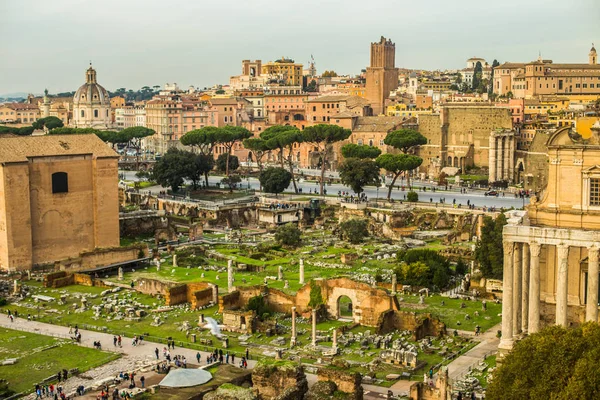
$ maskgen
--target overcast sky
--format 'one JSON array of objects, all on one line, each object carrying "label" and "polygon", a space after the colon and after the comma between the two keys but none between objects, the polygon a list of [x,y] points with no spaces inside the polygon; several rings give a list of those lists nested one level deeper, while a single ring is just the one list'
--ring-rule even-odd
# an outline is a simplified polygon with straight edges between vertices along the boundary
[{"label": "overcast sky", "polygon": [[492,61],[529,61],[537,58],[539,50],[543,57],[563,62],[585,62],[592,42],[600,49],[600,0],[501,0],[427,0],[423,1],[383,0],[123,0],[0,0],[0,94],[15,92],[41,93],[46,86],[51,93],[75,90],[83,83],[85,70],[91,60],[98,73],[98,81],[109,90],[124,87],[133,89],[173,82],[184,88],[190,85],[205,87],[216,83],[227,84],[230,76],[241,73],[241,59],[261,59],[265,62],[285,55],[305,64],[313,53],[318,71],[332,69],[340,73],[356,74],[369,63],[369,44],[384,35],[396,42],[396,65],[400,67],[430,69],[463,68],[467,58],[477,56]]}]

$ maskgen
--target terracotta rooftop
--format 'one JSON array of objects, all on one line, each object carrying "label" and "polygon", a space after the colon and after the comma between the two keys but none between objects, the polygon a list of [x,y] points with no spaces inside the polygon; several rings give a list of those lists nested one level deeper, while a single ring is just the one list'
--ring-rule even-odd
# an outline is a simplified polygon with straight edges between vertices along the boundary
[{"label": "terracotta rooftop", "polygon": [[27,162],[28,158],[37,157],[91,154],[96,158],[101,158],[110,157],[119,158],[118,154],[114,151],[94,134],[70,134],[66,135],[23,136],[11,137],[4,137],[0,138],[0,163],[4,163]]},{"label": "terracotta rooftop", "polygon": [[516,63],[506,62],[496,67],[495,68],[495,69],[508,68],[523,68],[525,67],[525,63]]},{"label": "terracotta rooftop", "polygon": [[352,108],[358,106],[366,106],[372,104],[368,100],[358,96],[346,95],[326,95],[324,96],[320,96],[313,99],[306,101],[309,103],[337,102],[345,102],[348,108]]},{"label": "terracotta rooftop", "polygon": [[38,106],[32,104],[22,103],[5,103],[4,106],[10,108],[14,110],[39,110]]}]

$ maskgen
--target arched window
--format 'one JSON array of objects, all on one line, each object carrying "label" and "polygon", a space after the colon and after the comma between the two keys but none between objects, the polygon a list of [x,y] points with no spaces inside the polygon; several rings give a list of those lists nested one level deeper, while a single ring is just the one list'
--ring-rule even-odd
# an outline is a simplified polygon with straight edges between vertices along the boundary
[{"label": "arched window", "polygon": [[109,115],[109,112],[107,108],[106,113],[106,117],[110,116]]},{"label": "arched window", "polygon": [[65,172],[57,172],[52,174],[52,192],[53,194],[58,193],[67,193],[68,191],[68,174]]},{"label": "arched window", "polygon": [[94,110],[94,117],[97,118],[98,118],[99,114],[98,110],[96,110],[98,109]]},{"label": "arched window", "polygon": [[85,111],[83,110],[81,110],[80,115],[81,113],[81,118],[84,118],[85,116]]}]

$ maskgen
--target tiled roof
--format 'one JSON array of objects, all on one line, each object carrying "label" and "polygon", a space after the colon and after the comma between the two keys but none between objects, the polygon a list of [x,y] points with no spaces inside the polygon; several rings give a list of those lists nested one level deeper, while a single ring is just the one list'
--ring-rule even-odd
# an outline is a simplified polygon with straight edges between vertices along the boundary
[{"label": "tiled roof", "polygon": [[91,154],[95,157],[119,157],[116,153],[94,134],[69,134],[67,135],[20,136],[16,137],[4,137],[0,138],[0,163],[25,162],[31,157],[76,155],[87,154]]},{"label": "tiled roof", "polygon": [[22,103],[7,103],[3,106],[7,107],[16,111],[19,110],[39,110],[38,106],[32,104]]}]

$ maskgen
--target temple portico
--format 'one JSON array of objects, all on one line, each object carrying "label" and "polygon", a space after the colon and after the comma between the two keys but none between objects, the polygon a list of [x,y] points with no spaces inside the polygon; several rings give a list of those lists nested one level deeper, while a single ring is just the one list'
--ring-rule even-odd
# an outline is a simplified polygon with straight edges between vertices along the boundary
[{"label": "temple portico", "polygon": [[[532,226],[513,224],[509,219],[509,224],[504,227],[503,236],[504,265],[502,323],[502,338],[499,349],[510,350],[515,340],[529,333],[535,333],[541,328],[540,314],[552,315],[548,308],[554,308],[554,319],[547,318],[545,323],[564,326],[585,321],[598,321],[599,254],[600,242],[600,231]],[[546,306],[546,312],[542,313],[541,307]]]},{"label": "temple portico", "polygon": [[504,181],[512,182],[514,179],[514,171],[515,165],[514,158],[516,147],[516,143],[515,132],[511,130],[501,130],[492,132],[489,137],[489,182]]}]

